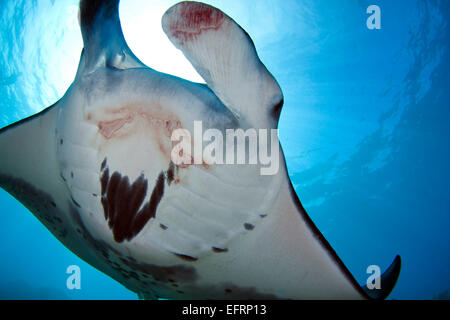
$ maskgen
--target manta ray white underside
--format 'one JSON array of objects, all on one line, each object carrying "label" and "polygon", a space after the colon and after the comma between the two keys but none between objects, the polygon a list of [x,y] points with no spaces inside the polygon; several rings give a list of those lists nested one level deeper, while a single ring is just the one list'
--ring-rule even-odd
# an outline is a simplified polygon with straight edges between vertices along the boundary
[{"label": "manta ray white underside", "polygon": [[201,165],[177,166],[171,160],[171,134],[175,128],[193,129],[194,121],[202,121],[204,127],[220,129],[277,128],[283,97],[280,87],[259,59],[250,36],[229,17],[217,9],[197,2],[182,2],[169,9],[163,17],[163,29],[175,46],[181,50],[208,85],[194,83],[152,70],[140,62],[129,49],[122,34],[118,11],[119,0],[82,0],[80,4],[80,21],[84,43],[84,48],[75,80],[62,99],[39,114],[0,130],[0,186],[22,202],[64,245],[86,261],[144,298],[197,299],[350,299],[385,298],[393,288],[400,270],[399,256],[383,276],[381,291],[361,288],[307,215],[293,190],[281,152],[280,169],[276,175],[261,176],[259,165]]}]

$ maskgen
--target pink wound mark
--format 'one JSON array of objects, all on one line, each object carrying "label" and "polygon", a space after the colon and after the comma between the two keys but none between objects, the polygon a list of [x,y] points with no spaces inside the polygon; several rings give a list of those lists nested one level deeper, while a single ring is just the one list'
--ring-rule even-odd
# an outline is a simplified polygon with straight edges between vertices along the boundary
[{"label": "pink wound mark", "polygon": [[130,123],[133,119],[131,115],[126,118],[120,119],[119,119],[107,122],[99,122],[98,126],[101,133],[105,138],[109,139],[113,136],[115,132],[119,131],[126,123]]},{"label": "pink wound mark", "polygon": [[[113,138],[115,134],[121,130],[127,123],[130,124],[137,118],[142,118],[146,120],[149,128],[153,128],[161,130],[162,135],[170,139],[173,131],[181,127],[181,122],[178,120],[173,118],[165,119],[161,119],[156,117],[150,113],[138,108],[123,107],[119,109],[110,111],[111,114],[121,114],[126,113],[126,115],[114,120],[110,121],[99,121],[98,124],[99,132],[107,139]],[[90,113],[88,116],[88,120],[92,120],[92,116]]]},{"label": "pink wound mark", "polygon": [[192,40],[195,36],[201,34],[202,30],[213,29],[218,30],[222,25],[225,17],[222,12],[210,6],[199,3],[181,3],[177,9],[177,13],[170,17],[170,30],[173,36],[183,42],[188,40]]}]

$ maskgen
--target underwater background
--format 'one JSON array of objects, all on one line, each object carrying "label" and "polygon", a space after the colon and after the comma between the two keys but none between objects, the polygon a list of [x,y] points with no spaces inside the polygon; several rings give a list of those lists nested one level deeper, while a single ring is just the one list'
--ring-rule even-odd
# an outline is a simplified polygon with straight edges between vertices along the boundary
[{"label": "underwater background", "polygon": [[[285,100],[280,122],[280,140],[286,156],[290,176],[301,201],[312,219],[358,281],[364,285],[368,276],[366,270],[369,265],[379,265],[384,272],[398,253],[402,258],[402,272],[390,299],[448,299],[450,284],[450,152],[449,148],[450,128],[450,1],[442,0],[279,0],[218,0],[205,2],[220,8],[238,22],[253,38],[261,59],[282,86]],[[62,97],[74,78],[82,47],[82,41],[77,19],[78,0],[0,0],[0,128],[35,113],[52,104]],[[0,188],[0,299],[137,299],[137,295],[81,260],[57,241],[35,217],[16,200]],[[125,36],[135,55],[152,68],[196,81],[202,81],[184,57],[167,40],[160,25],[161,16],[175,1],[151,0],[121,0],[120,13]],[[69,290],[66,285],[67,267],[75,264],[81,268],[81,290]],[[366,11],[369,5],[378,5],[381,10],[381,29],[368,30],[366,22],[370,15]]]}]

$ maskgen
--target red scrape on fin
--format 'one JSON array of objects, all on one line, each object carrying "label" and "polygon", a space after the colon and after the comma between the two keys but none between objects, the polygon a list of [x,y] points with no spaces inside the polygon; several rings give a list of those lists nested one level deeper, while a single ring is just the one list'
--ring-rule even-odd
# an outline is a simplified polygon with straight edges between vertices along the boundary
[{"label": "red scrape on fin", "polygon": [[195,35],[199,35],[203,30],[212,29],[218,29],[222,26],[224,19],[224,14],[220,11],[210,6],[200,3],[181,3],[177,9],[177,14],[171,17],[169,23],[170,31],[174,37],[182,41],[192,40]]}]

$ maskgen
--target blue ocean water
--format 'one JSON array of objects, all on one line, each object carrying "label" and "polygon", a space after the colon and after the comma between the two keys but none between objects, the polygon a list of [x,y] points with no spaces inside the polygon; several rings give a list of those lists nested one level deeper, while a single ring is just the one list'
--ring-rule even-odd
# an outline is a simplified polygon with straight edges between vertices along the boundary
[{"label": "blue ocean water", "polygon": [[[285,103],[280,122],[280,138],[287,160],[290,175],[298,195],[312,219],[360,283],[366,283],[366,267],[374,264],[386,269],[396,254],[402,255],[402,272],[390,299],[418,299],[447,298],[450,285],[450,169],[450,154],[448,144],[450,133],[450,27],[450,2],[445,0],[341,0],[263,0],[253,1],[204,1],[219,7],[242,25],[252,37],[262,60],[278,80],[284,92]],[[82,46],[77,19],[77,0],[0,0],[0,128],[39,111],[57,101],[64,93],[74,78]],[[0,299],[137,299],[136,295],[81,260],[59,243],[31,213],[4,191],[0,189]],[[151,0],[122,0],[120,10],[125,37],[138,57],[150,67],[201,82],[189,64],[166,39],[160,26],[161,14],[177,1]],[[66,268],[78,264],[82,273],[81,290],[68,290]],[[381,29],[369,30],[366,25],[368,6],[375,4],[381,8]]]}]

